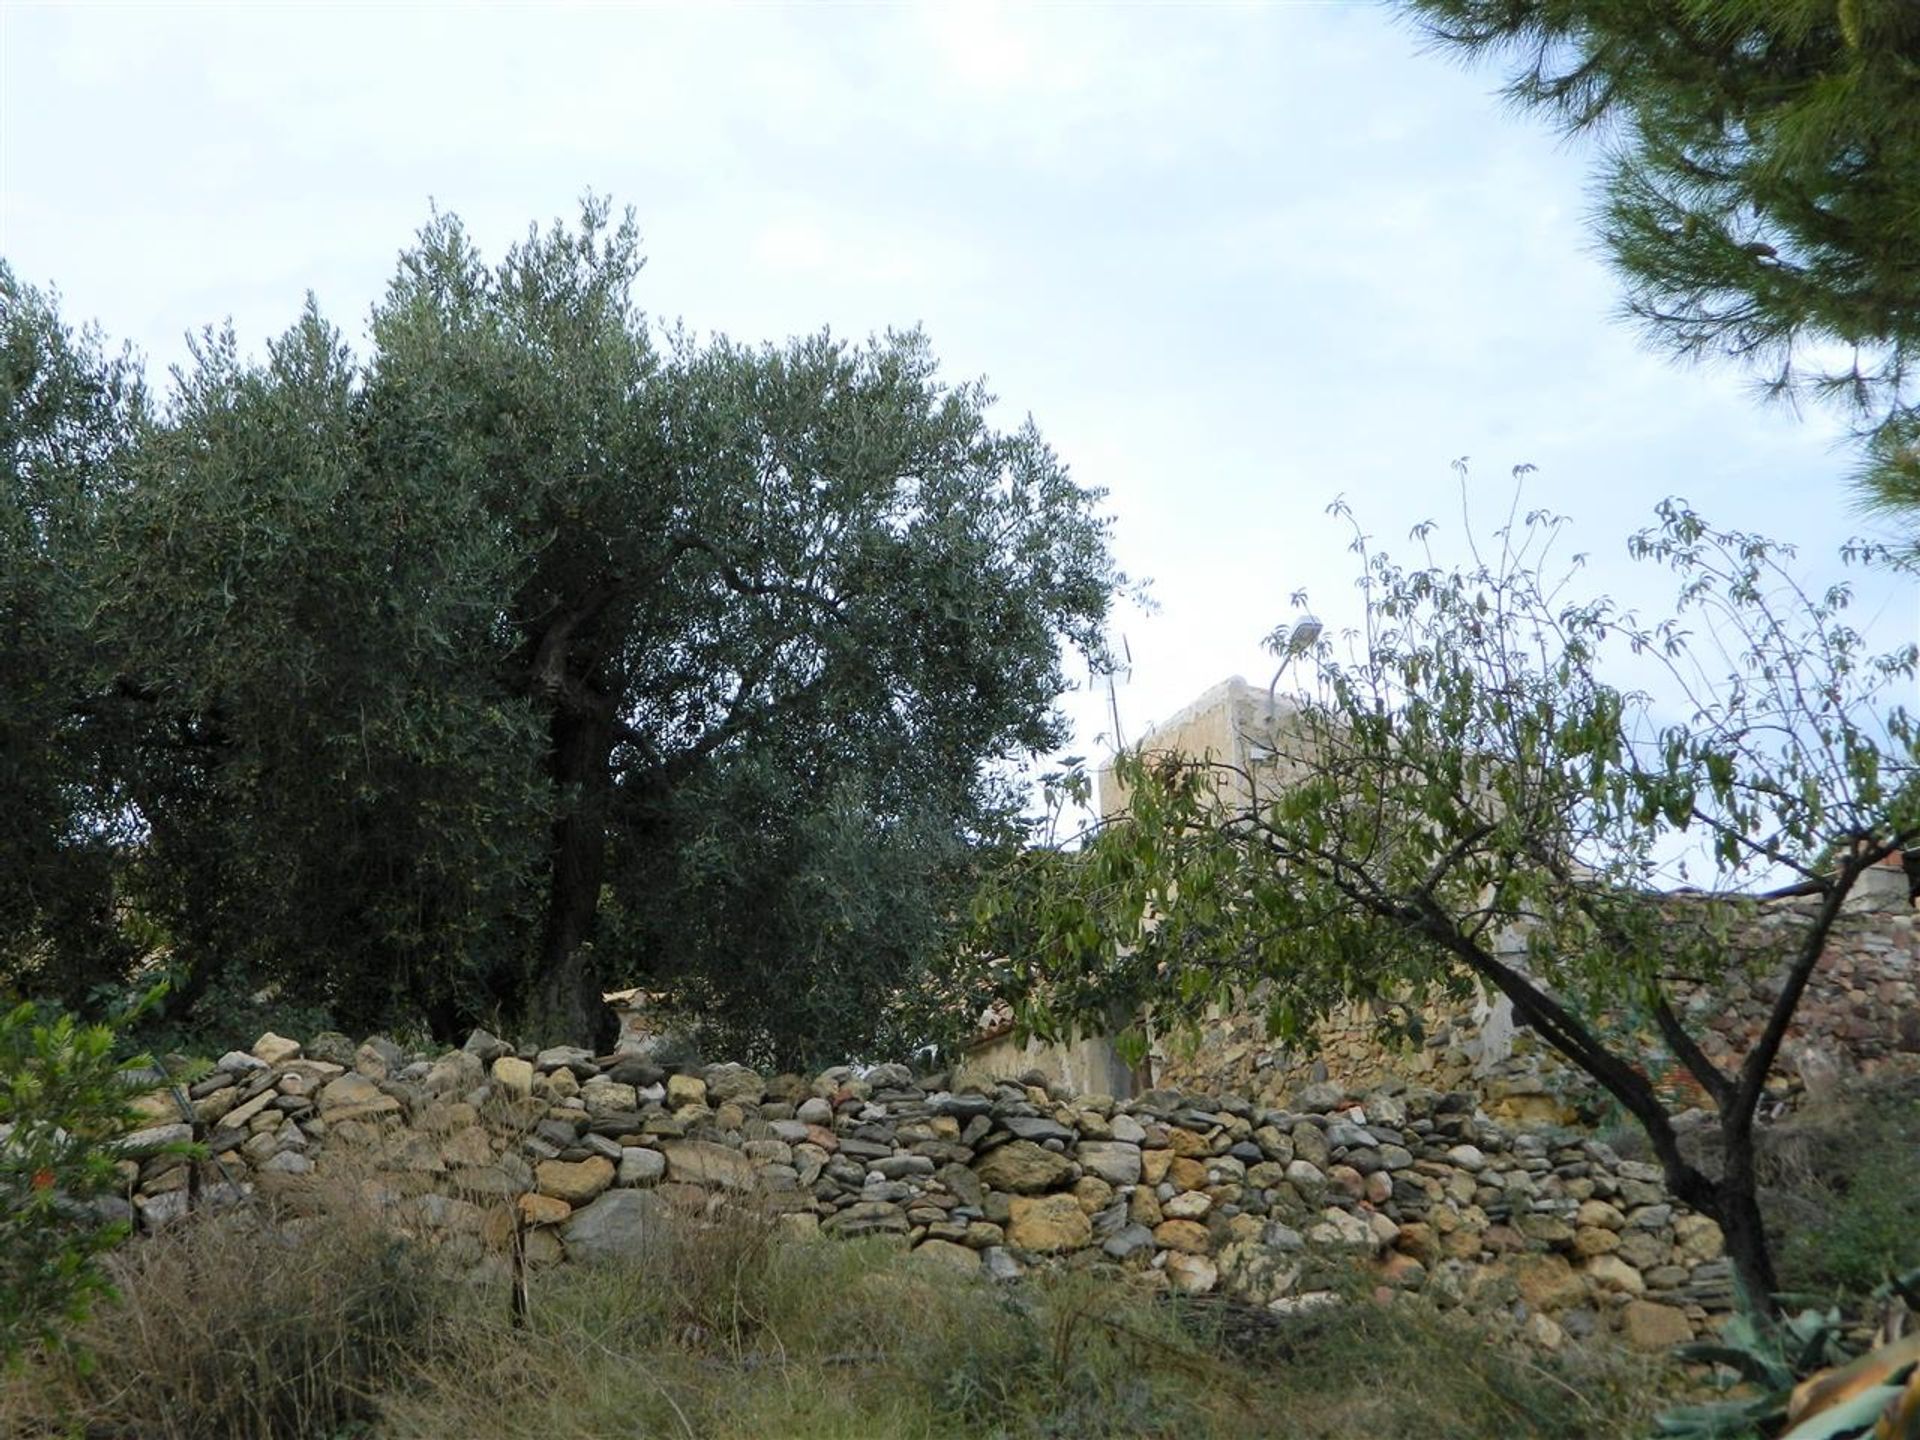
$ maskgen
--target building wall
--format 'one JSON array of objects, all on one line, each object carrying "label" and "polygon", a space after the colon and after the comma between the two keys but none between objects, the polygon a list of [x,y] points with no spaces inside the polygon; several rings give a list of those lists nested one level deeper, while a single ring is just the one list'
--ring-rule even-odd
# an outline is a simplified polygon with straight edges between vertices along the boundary
[{"label": "building wall", "polygon": [[954,1083],[961,1086],[1016,1079],[1032,1071],[1044,1076],[1048,1087],[1079,1096],[1101,1095],[1124,1099],[1138,1093],[1141,1078],[1116,1054],[1108,1036],[1079,1037],[1067,1044],[1052,1044],[1032,1038],[1022,1045],[1010,1031],[969,1047],[955,1073]]}]

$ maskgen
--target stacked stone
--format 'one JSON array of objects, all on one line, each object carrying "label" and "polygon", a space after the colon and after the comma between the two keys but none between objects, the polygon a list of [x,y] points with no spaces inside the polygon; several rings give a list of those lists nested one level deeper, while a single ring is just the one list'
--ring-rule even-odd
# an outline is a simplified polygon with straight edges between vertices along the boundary
[{"label": "stacked stone", "polygon": [[[1422,1010],[1422,1041],[1416,1045],[1383,1044],[1376,1015],[1364,1004],[1339,1009],[1320,1025],[1312,1053],[1290,1051],[1267,1038],[1262,1005],[1220,1017],[1192,1047],[1168,1049],[1157,1072],[1172,1084],[1231,1090],[1277,1106],[1303,1085],[1325,1076],[1362,1091],[1393,1079],[1441,1090],[1472,1088],[1492,1117],[1518,1125],[1567,1124],[1600,1096],[1596,1086],[1525,1029],[1490,1038],[1482,1030],[1486,1006],[1430,1004]],[[1920,1071],[1920,917],[1910,910],[1841,915],[1800,1003],[1769,1089],[1776,1109],[1848,1072]],[[1673,999],[1710,1059],[1732,1071],[1762,1034],[1783,981],[1755,963],[1737,963],[1713,986],[1676,986]],[[1727,943],[1733,954],[1748,957],[1788,954],[1814,908],[1804,899],[1764,903],[1734,927]],[[1675,1107],[1706,1102],[1676,1064],[1663,1077]],[[1660,1052],[1655,1036],[1644,1036],[1646,1054]],[[1675,906],[1704,903],[1676,897]]]},{"label": "stacked stone", "polygon": [[215,1158],[196,1187],[202,1201],[224,1204],[251,1190],[296,1208],[345,1184],[402,1230],[439,1243],[473,1266],[495,1265],[516,1246],[531,1264],[611,1258],[641,1245],[665,1207],[718,1217],[727,1199],[751,1199],[793,1228],[839,1237],[886,1236],[925,1259],[1011,1278],[1038,1262],[1117,1265],[1189,1294],[1224,1289],[1283,1311],[1325,1301],[1336,1277],[1359,1269],[1384,1291],[1416,1290],[1512,1321],[1549,1346],[1574,1333],[1616,1328],[1649,1348],[1691,1335],[1730,1304],[1730,1278],[1715,1224],[1671,1205],[1655,1172],[1572,1132],[1506,1133],[1463,1094],[1391,1086],[1357,1099],[1331,1083],[1306,1086],[1284,1110],[1236,1097],[1154,1091],[1128,1102],[1050,1090],[1038,1075],[955,1091],[895,1064],[768,1079],[739,1064],[667,1071],[642,1059],[562,1047],[518,1051],[480,1031],[461,1049],[434,1057],[407,1055],[388,1040],[323,1036],[304,1047],[275,1035],[223,1058],[188,1094],[190,1124],[164,1089],[142,1101],[155,1125],[132,1139],[122,1166],[137,1216],[151,1230],[187,1211],[190,1165],[161,1146],[197,1134]]}]

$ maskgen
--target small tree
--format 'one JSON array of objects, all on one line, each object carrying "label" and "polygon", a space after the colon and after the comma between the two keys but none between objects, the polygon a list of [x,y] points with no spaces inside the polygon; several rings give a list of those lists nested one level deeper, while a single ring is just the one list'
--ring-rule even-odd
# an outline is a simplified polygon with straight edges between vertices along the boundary
[{"label": "small tree", "polygon": [[[1031,957],[1017,988],[1020,1021],[1040,1034],[1150,1007],[1156,1027],[1198,1023],[1212,1004],[1242,1006],[1259,994],[1273,1034],[1302,1041],[1334,1006],[1364,1000],[1464,999],[1477,987],[1506,996],[1519,1020],[1614,1098],[1644,1128],[1675,1197],[1720,1222],[1739,1279],[1756,1305],[1770,1306],[1776,1282],[1756,1198],[1755,1109],[1843,903],[1865,870],[1920,837],[1913,724],[1904,710],[1879,706],[1886,686],[1915,672],[1915,648],[1875,658],[1845,620],[1846,586],[1810,595],[1788,573],[1789,549],[1751,535],[1712,529],[1680,502],[1666,503],[1659,527],[1632,540],[1636,558],[1671,567],[1682,583],[1675,617],[1649,627],[1607,601],[1569,602],[1538,568],[1562,522],[1538,512],[1498,532],[1498,553],[1463,568],[1399,568],[1356,533],[1368,620],[1346,660],[1319,646],[1317,693],[1260,739],[1273,755],[1247,771],[1185,757],[1126,754],[1114,763],[1131,805],[1073,856],[1039,851],[981,906],[1001,952]],[[1791,875],[1814,909],[1789,942],[1762,1035],[1732,1069],[1711,1059],[1675,987],[1719,978],[1736,964],[1725,907],[1697,907],[1697,924],[1674,925],[1658,893],[1706,860],[1713,892],[1739,898]],[[1677,1062],[1716,1110],[1722,1159],[1714,1174],[1683,1152],[1655,1078]],[[1601,660],[1655,668],[1682,696],[1681,709],[1601,679]]]},{"label": "small tree", "polygon": [[128,1226],[105,1215],[93,1202],[115,1187],[115,1142],[136,1127],[131,1092],[115,1056],[116,1036],[111,1026],[79,1024],[70,1013],[48,1016],[30,1002],[0,1013],[0,1365],[34,1345],[58,1341],[66,1328],[84,1319],[92,1301],[112,1292],[98,1259],[127,1235]]}]

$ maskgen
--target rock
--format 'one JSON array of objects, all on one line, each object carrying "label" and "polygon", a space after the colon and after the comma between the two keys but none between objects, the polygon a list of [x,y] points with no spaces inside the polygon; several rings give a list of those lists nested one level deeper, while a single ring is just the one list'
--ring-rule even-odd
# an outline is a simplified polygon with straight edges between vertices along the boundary
[{"label": "rock", "polygon": [[992,1188],[1019,1194],[1036,1194],[1058,1189],[1071,1182],[1074,1167],[1066,1158],[1027,1140],[1017,1140],[993,1150],[972,1167],[981,1181]]},{"label": "rock", "polygon": [[1201,1191],[1187,1191],[1174,1196],[1162,1203],[1162,1213],[1169,1220],[1203,1220],[1213,1208],[1213,1202],[1210,1196]]},{"label": "rock", "polygon": [[591,1156],[578,1162],[558,1160],[543,1161],[535,1167],[536,1184],[540,1193],[565,1201],[574,1206],[585,1205],[610,1187],[615,1179],[616,1166],[601,1156]]},{"label": "rock", "polygon": [[1165,1270],[1174,1287],[1184,1293],[1197,1295],[1212,1292],[1218,1281],[1218,1270],[1213,1261],[1203,1255],[1177,1252],[1168,1255]]},{"label": "rock", "polygon": [[1535,1311],[1559,1311],[1578,1305],[1586,1299],[1586,1287],[1565,1257],[1554,1253],[1517,1256],[1507,1263],[1521,1298]]},{"label": "rock", "polygon": [[1568,1337],[1564,1328],[1549,1316],[1537,1311],[1528,1316],[1521,1328],[1522,1338],[1531,1344],[1549,1351],[1558,1351],[1566,1344]]},{"label": "rock", "polygon": [[1017,1195],[1012,1199],[1007,1234],[1009,1244],[1018,1249],[1045,1254],[1059,1253],[1086,1247],[1092,1240],[1091,1221],[1072,1195],[1053,1194],[1039,1196]]},{"label": "rock", "polygon": [[576,1261],[595,1263],[623,1260],[642,1250],[665,1208],[654,1193],[634,1190],[606,1190],[583,1208],[576,1208],[560,1232],[568,1255]]},{"label": "rock", "polygon": [[483,1028],[474,1028],[461,1047],[464,1052],[473,1056],[484,1066],[490,1066],[501,1057],[512,1053],[512,1047]]},{"label": "rock", "polygon": [[1318,1082],[1306,1086],[1295,1094],[1293,1104],[1297,1110],[1311,1114],[1324,1114],[1332,1111],[1346,1099],[1345,1091],[1339,1084],[1330,1082]]},{"label": "rock", "polygon": [[652,1149],[640,1147],[624,1147],[621,1152],[615,1183],[623,1187],[650,1186],[660,1181],[665,1175],[667,1163],[664,1154]]},{"label": "rock", "polygon": [[674,1074],[667,1078],[666,1084],[668,1108],[676,1110],[686,1106],[705,1106],[707,1099],[707,1088],[705,1082],[696,1076],[685,1074]]},{"label": "rock", "polygon": [[1485,1168],[1487,1163],[1485,1155],[1478,1147],[1468,1144],[1452,1146],[1445,1154],[1448,1162],[1471,1174],[1476,1174]]},{"label": "rock", "polygon": [[1154,1235],[1151,1229],[1142,1224],[1128,1223],[1105,1241],[1100,1248],[1110,1257],[1117,1260],[1125,1260],[1137,1254],[1150,1253],[1154,1247]]},{"label": "rock", "polygon": [[322,1118],[331,1124],[349,1120],[364,1120],[399,1114],[403,1108],[398,1100],[382,1091],[375,1082],[364,1073],[349,1073],[332,1080],[317,1094],[318,1106]]},{"label": "rock", "polygon": [[1674,1240],[1685,1263],[1694,1264],[1715,1260],[1724,1253],[1724,1238],[1720,1227],[1711,1217],[1689,1214],[1678,1216],[1673,1225]]},{"label": "rock", "polygon": [[1654,1352],[1663,1351],[1692,1341],[1692,1328],[1684,1313],[1677,1308],[1639,1299],[1628,1301],[1621,1313],[1621,1331],[1628,1344],[1638,1350]]},{"label": "rock", "polygon": [[1321,1212],[1320,1220],[1306,1228],[1305,1237],[1309,1242],[1322,1247],[1371,1252],[1377,1248],[1377,1241],[1369,1224],[1356,1215],[1340,1208],[1329,1208]]},{"label": "rock", "polygon": [[1175,1219],[1164,1221],[1154,1229],[1153,1236],[1157,1244],[1165,1249],[1204,1255],[1210,1248],[1210,1236],[1205,1226],[1193,1221]]},{"label": "rock", "polygon": [[1644,1279],[1640,1272],[1616,1255],[1606,1254],[1589,1259],[1583,1268],[1586,1275],[1602,1289],[1638,1296],[1644,1293],[1646,1287]]},{"label": "rock", "polygon": [[1621,1243],[1619,1233],[1614,1230],[1595,1227],[1582,1227],[1575,1231],[1571,1248],[1577,1256],[1587,1258],[1610,1253],[1618,1249]]},{"label": "rock", "polygon": [[535,1071],[531,1063],[509,1054],[496,1058],[491,1064],[490,1073],[494,1081],[510,1094],[523,1098],[530,1098]]},{"label": "rock", "polygon": [[1073,1130],[1052,1120],[1040,1117],[1020,1116],[1007,1116],[1000,1121],[1003,1127],[1018,1138],[1039,1143],[1052,1140],[1071,1145],[1079,1138]]},{"label": "rock", "polygon": [[564,1069],[570,1072],[576,1080],[584,1081],[596,1077],[600,1072],[590,1051],[579,1047],[562,1045],[549,1047],[538,1052],[533,1063],[535,1070],[542,1074],[552,1074]]},{"label": "rock", "polygon": [[356,1046],[350,1038],[338,1031],[322,1031],[309,1038],[304,1047],[306,1057],[313,1060],[336,1065],[349,1070],[355,1063]]},{"label": "rock", "polygon": [[901,1207],[890,1202],[872,1200],[858,1202],[837,1212],[822,1222],[823,1232],[845,1238],[874,1234],[906,1234],[912,1227]]},{"label": "rock", "polygon": [[970,1273],[978,1273],[982,1267],[978,1252],[956,1243],[938,1238],[925,1240],[912,1251],[909,1258],[914,1261]]},{"label": "rock", "polygon": [[550,1195],[535,1193],[524,1193],[517,1198],[519,1212],[526,1225],[556,1224],[565,1221],[573,1212],[573,1206],[566,1201]]},{"label": "rock", "polygon": [[477,1057],[463,1051],[452,1051],[433,1062],[420,1084],[428,1095],[444,1097],[462,1095],[471,1091],[485,1079],[485,1068]]},{"label": "rock", "polygon": [[303,1048],[300,1042],[269,1032],[262,1033],[251,1048],[251,1055],[271,1068],[303,1056]]},{"label": "rock", "polygon": [[1137,1144],[1117,1141],[1082,1141],[1074,1153],[1085,1170],[1116,1186],[1137,1184],[1142,1176],[1142,1153]]},{"label": "rock", "polygon": [[1025,1266],[1005,1248],[993,1245],[982,1252],[983,1269],[992,1279],[1003,1282],[1018,1279],[1025,1271]]},{"label": "rock", "polygon": [[1589,1199],[1580,1202],[1576,1218],[1578,1226],[1598,1228],[1615,1231],[1625,1228],[1626,1222],[1624,1214],[1615,1206],[1603,1200]]},{"label": "rock", "polygon": [[386,1036],[375,1035],[367,1038],[353,1054],[352,1067],[367,1079],[378,1080],[393,1078],[406,1064],[405,1052]]},{"label": "rock", "polygon": [[713,1142],[696,1140],[665,1140],[661,1145],[670,1178],[674,1182],[712,1186],[744,1191],[754,1188],[756,1182],[753,1164],[739,1152]]},{"label": "rock", "polygon": [[1111,1119],[1110,1128],[1113,1141],[1139,1146],[1146,1138],[1145,1128],[1132,1116],[1124,1114],[1116,1114]]},{"label": "rock", "polygon": [[795,1111],[795,1119],[801,1123],[812,1126],[832,1126],[834,1115],[833,1106],[828,1100],[818,1097],[810,1097],[799,1104]]},{"label": "rock", "polygon": [[746,1066],[730,1063],[708,1067],[703,1073],[706,1094],[710,1103],[740,1102],[758,1105],[766,1093],[765,1081],[761,1075]]}]

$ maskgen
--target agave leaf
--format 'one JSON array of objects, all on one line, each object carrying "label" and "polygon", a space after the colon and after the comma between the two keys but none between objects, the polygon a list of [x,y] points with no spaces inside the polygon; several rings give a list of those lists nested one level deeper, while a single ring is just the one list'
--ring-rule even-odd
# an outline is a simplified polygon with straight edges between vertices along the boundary
[{"label": "agave leaf", "polygon": [[1825,1409],[1786,1432],[1779,1440],[1864,1440],[1876,1427],[1876,1423],[1891,1402],[1901,1397],[1901,1388],[1889,1385],[1878,1385],[1851,1395],[1848,1399]]},{"label": "agave leaf", "polygon": [[1795,1388],[1788,1410],[1790,1420],[1801,1422],[1821,1415],[1835,1407],[1844,1405],[1862,1391],[1892,1387],[1889,1392],[1894,1395],[1920,1361],[1920,1332],[1871,1352],[1844,1366],[1818,1373]]}]

